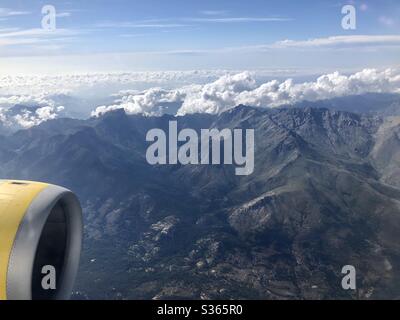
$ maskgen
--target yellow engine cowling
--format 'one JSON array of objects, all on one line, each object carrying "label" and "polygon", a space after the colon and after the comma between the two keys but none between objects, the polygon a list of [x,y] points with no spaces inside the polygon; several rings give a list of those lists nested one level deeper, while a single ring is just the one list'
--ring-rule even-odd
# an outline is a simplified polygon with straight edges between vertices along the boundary
[{"label": "yellow engine cowling", "polygon": [[[78,269],[83,231],[82,212],[78,199],[72,192],[64,188],[48,184],[26,181],[0,180],[0,300],[38,300],[69,299]],[[54,282],[55,286],[50,288],[43,286],[43,280],[46,273],[44,267],[48,268],[51,265],[55,277]]]}]

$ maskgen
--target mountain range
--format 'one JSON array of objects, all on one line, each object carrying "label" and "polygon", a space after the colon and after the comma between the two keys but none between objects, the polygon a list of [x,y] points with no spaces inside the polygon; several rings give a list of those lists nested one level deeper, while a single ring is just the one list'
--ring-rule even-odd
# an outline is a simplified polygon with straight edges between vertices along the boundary
[{"label": "mountain range", "polygon": [[[74,295],[75,299],[389,299],[400,299],[400,119],[395,112],[362,114],[314,105],[268,109],[240,106],[218,115],[197,114],[178,117],[167,115],[156,117],[128,115],[122,110],[107,113],[101,117],[84,120],[68,119],[51,120],[34,127],[0,137],[0,177],[44,181],[69,187],[79,196],[84,210],[85,228],[84,252]],[[179,129],[238,128],[255,130],[255,170],[251,176],[236,176],[233,165],[195,166],[170,165],[152,166],[146,162],[146,133],[153,128],[167,129],[170,120],[177,120]],[[343,290],[341,286],[341,268],[351,264],[357,269],[357,290]],[[390,109],[398,110],[391,102]]]}]

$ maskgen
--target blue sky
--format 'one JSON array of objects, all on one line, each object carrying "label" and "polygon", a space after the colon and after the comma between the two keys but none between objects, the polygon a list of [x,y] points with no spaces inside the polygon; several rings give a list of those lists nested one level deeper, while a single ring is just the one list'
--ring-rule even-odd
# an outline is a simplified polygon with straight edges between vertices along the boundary
[{"label": "blue sky", "polygon": [[[400,2],[395,0],[367,1],[315,1],[311,0],[295,1],[269,1],[265,0],[227,1],[152,0],[148,1],[126,0],[57,1],[17,0],[0,0],[0,72],[18,72],[37,73],[166,70],[214,69],[293,69],[314,72],[337,69],[346,70],[368,67],[386,67],[400,64]],[[57,11],[57,29],[53,31],[41,30],[41,8],[47,4],[53,5]],[[346,4],[352,4],[357,10],[357,30],[344,30],[341,25],[341,8]]]}]

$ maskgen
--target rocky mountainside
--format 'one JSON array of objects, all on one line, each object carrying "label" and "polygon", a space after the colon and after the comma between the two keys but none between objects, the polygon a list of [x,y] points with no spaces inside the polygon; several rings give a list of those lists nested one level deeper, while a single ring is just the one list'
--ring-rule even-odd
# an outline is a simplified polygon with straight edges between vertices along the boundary
[{"label": "rocky mountainside", "polygon": [[383,116],[400,116],[400,94],[376,93],[367,93],[360,95],[354,95],[339,97],[318,101],[311,102],[307,101],[300,102],[293,106],[303,108],[308,107],[325,108],[333,110],[352,112],[366,114],[377,114]]},{"label": "rocky mountainside", "polygon": [[[184,166],[178,165],[150,166],[145,160],[147,131],[154,128],[167,128],[172,116],[154,117],[129,116],[120,110],[87,120],[58,119],[0,139],[0,178],[42,180],[66,186],[78,194],[84,207],[85,223],[84,251],[75,298],[142,299],[232,299],[283,299],[337,298],[341,299],[400,298],[400,147],[399,143],[400,121],[397,117],[384,118],[318,108],[287,108],[272,110],[240,106],[218,116],[208,115],[190,115],[177,118],[179,129],[232,128],[255,129],[255,172],[248,176],[236,176],[232,166]],[[358,290],[346,291],[341,288],[341,270],[344,265],[354,265],[357,270]]]},{"label": "rocky mountainside", "polygon": [[382,173],[381,180],[389,184],[400,187],[400,117],[388,117],[380,127],[375,136],[375,144],[371,153],[371,157],[376,168]]}]

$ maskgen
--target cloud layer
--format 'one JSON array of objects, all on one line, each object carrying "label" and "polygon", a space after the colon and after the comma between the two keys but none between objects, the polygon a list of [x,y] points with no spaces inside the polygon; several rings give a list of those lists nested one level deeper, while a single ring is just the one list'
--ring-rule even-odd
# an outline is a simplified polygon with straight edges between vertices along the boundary
[{"label": "cloud layer", "polygon": [[117,99],[114,104],[107,106],[101,106],[92,111],[92,116],[98,116],[106,112],[118,109],[123,109],[130,114],[156,115],[162,113],[165,103],[180,103],[181,107],[178,111],[178,115],[197,113],[203,113],[216,114],[241,104],[259,107],[275,107],[288,104],[292,104],[302,101],[315,101],[350,95],[358,95],[371,92],[380,93],[400,93],[400,69],[391,69],[382,70],[372,69],[365,69],[359,72],[348,76],[336,72],[320,76],[316,81],[310,82],[296,83],[291,78],[284,81],[274,80],[259,84],[252,73],[246,72],[225,75],[210,83],[185,86],[177,89],[169,90],[154,88],[139,92],[127,92]]},{"label": "cloud layer", "polygon": [[[368,69],[349,75],[342,74],[338,72],[328,73],[308,82],[301,82],[291,79],[266,81],[272,77],[262,72],[205,71],[114,73],[53,76],[0,76],[0,122],[4,125],[16,128],[27,128],[61,116],[73,116],[77,117],[98,116],[117,109],[123,109],[129,114],[138,114],[158,116],[166,112],[175,112],[179,115],[198,113],[216,114],[242,104],[258,107],[274,107],[293,104],[302,101],[315,101],[350,95],[357,95],[371,92],[382,93],[400,93],[400,68],[391,68],[386,70]],[[80,112],[84,107],[87,112]]]},{"label": "cloud layer", "polygon": [[[124,105],[129,113],[140,113],[157,115],[162,113],[162,109],[156,110],[155,104],[171,101],[179,101],[184,98],[181,93],[175,93],[167,89],[152,88],[156,86],[168,88],[179,87],[195,83],[207,83],[216,80],[227,71],[192,71],[148,72],[77,74],[54,76],[20,76],[0,75],[0,123],[14,129],[31,127],[60,116],[71,116],[71,108],[73,116],[80,117],[88,117],[95,106],[102,100],[109,101],[116,99],[115,106],[109,104],[106,111],[119,108]],[[146,90],[141,94],[140,88]],[[121,94],[113,94],[119,90]],[[136,90],[126,90],[134,87]]]}]

